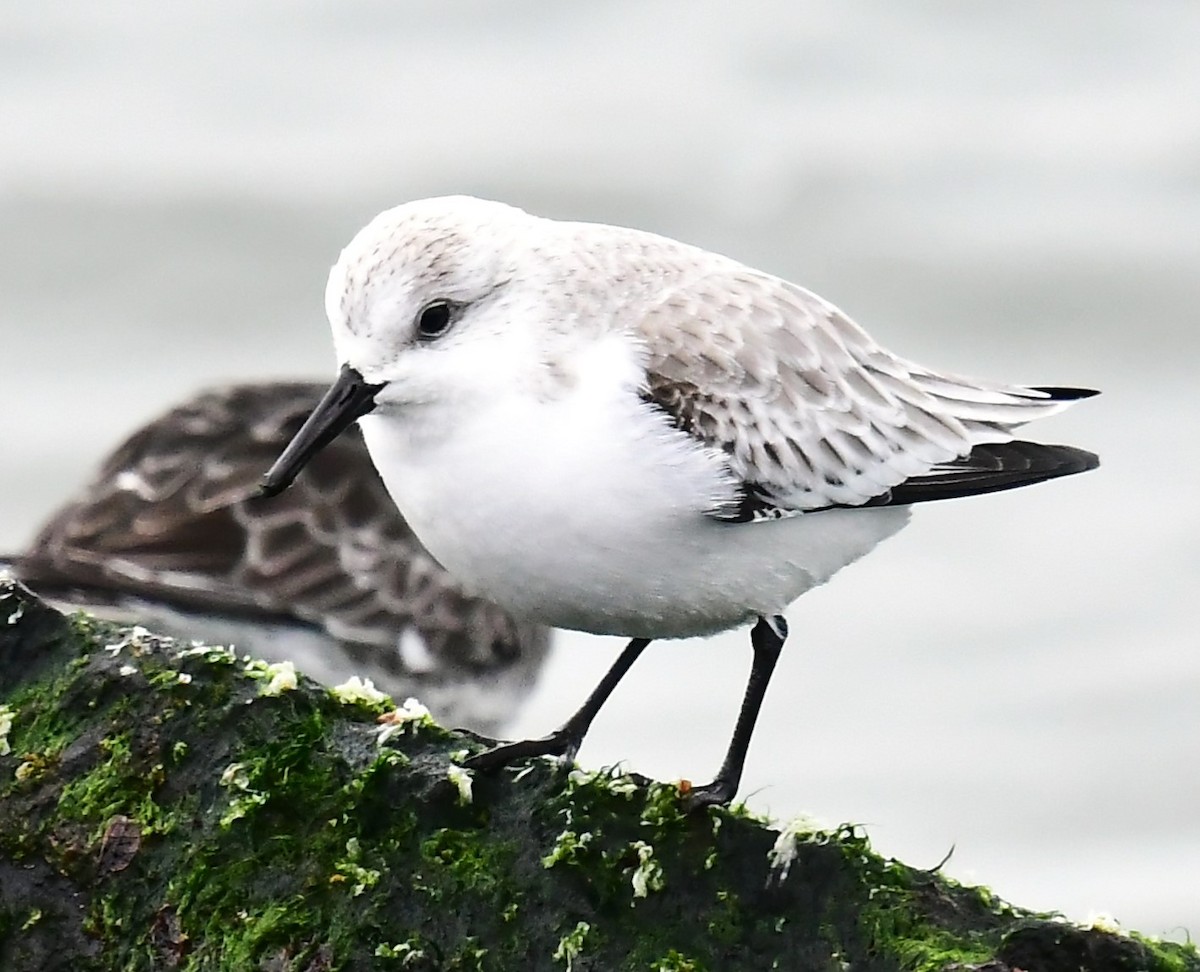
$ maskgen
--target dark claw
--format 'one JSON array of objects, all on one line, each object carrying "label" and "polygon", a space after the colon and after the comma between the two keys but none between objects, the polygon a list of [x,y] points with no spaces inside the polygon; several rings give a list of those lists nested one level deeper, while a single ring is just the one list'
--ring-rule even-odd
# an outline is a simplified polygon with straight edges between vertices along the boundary
[{"label": "dark claw", "polygon": [[710,806],[728,806],[736,792],[736,785],[729,781],[718,778],[706,785],[691,788],[683,797],[683,801],[687,810],[691,812],[698,811]]},{"label": "dark claw", "polygon": [[461,764],[466,768],[482,771],[494,770],[511,764],[519,760],[548,755],[568,760],[573,759],[581,744],[582,738],[560,730],[542,738],[524,740],[500,745],[468,758]]},{"label": "dark claw", "polygon": [[469,758],[461,764],[465,767],[476,770],[490,770],[502,767],[523,759],[545,755],[556,756],[568,761],[574,758],[594,717],[625,673],[649,643],[649,639],[634,638],[627,646],[580,709],[565,723],[546,737],[499,745]]}]

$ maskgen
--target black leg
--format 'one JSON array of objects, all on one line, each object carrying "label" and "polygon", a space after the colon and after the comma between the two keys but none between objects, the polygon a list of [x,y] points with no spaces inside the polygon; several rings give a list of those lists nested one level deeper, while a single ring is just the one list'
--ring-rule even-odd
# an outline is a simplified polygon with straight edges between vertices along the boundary
[{"label": "black leg", "polygon": [[760,617],[751,634],[753,661],[743,701],[726,756],[714,780],[710,784],[691,789],[687,797],[690,807],[697,808],[712,805],[724,805],[730,802],[738,789],[749,744],[765,692],[787,635],[787,623],[781,615],[770,619]]},{"label": "black leg", "polygon": [[559,728],[546,737],[501,745],[469,758],[462,763],[465,767],[477,770],[487,770],[502,767],[523,758],[545,755],[573,758],[594,718],[622,678],[652,639],[632,639],[578,711]]}]

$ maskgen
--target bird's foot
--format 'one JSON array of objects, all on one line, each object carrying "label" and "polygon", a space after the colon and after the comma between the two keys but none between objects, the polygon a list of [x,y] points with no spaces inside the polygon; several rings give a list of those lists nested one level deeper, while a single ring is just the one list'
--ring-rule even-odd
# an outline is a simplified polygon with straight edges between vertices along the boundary
[{"label": "bird's foot", "polygon": [[691,787],[683,796],[683,801],[687,810],[691,812],[697,811],[710,806],[727,806],[736,794],[737,784],[719,776],[709,784]]},{"label": "bird's foot", "polygon": [[574,757],[582,741],[582,737],[563,729],[559,729],[542,738],[530,739],[499,745],[470,757],[461,764],[465,767],[474,770],[486,771],[501,768],[523,759],[541,756],[555,756],[567,761]]}]

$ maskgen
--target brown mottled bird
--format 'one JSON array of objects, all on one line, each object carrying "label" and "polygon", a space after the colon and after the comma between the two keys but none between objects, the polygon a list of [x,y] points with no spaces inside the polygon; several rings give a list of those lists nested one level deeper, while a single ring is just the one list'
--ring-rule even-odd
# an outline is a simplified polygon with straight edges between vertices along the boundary
[{"label": "brown mottled bird", "polygon": [[351,430],[308,466],[286,497],[272,503],[257,496],[260,475],[315,407],[325,386],[306,382],[237,384],[202,393],[141,428],[112,453],[80,495],[55,514],[13,566],[22,580],[43,593],[95,608],[123,608],[172,634],[228,641],[268,656],[289,657],[314,676],[336,679],[358,671],[395,694],[417,694],[439,718],[489,732],[502,725],[534,680],[550,645],[548,628],[518,621],[493,604],[467,594],[424,549],[395,507],[372,464],[358,431]]}]

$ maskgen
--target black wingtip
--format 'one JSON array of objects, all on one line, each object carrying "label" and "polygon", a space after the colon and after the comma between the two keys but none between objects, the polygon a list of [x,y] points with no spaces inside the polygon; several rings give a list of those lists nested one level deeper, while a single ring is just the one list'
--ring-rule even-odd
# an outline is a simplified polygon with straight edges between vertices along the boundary
[{"label": "black wingtip", "polygon": [[1100,467],[1101,463],[1100,458],[1097,454],[1081,450],[1077,450],[1080,454],[1080,472],[1090,471]]},{"label": "black wingtip", "polygon": [[1048,386],[1032,386],[1031,390],[1046,394],[1054,401],[1068,401],[1079,400],[1093,397],[1099,394],[1099,390],[1083,388]]},{"label": "black wingtip", "polygon": [[928,474],[912,477],[892,488],[887,503],[891,505],[902,505],[967,496],[1016,488],[1097,469],[1101,461],[1095,453],[1069,446],[1017,441],[982,444],[974,447],[970,454],[937,467]]}]

